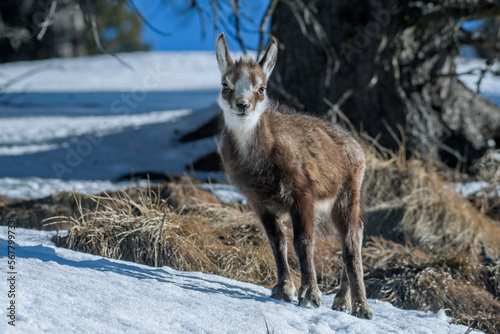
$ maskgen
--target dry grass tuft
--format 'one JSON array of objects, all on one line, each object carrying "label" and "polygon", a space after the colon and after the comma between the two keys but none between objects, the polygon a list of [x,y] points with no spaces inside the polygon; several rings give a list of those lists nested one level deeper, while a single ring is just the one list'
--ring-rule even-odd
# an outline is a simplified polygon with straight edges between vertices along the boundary
[{"label": "dry grass tuft", "polygon": [[93,196],[96,206],[93,211],[81,212],[78,218],[69,218],[68,222],[73,225],[67,237],[56,240],[59,245],[76,250],[111,258],[136,262],[152,266],[169,266],[177,270],[194,271],[217,274],[236,279],[266,285],[272,284],[276,278],[273,259],[266,238],[253,214],[234,207],[215,204],[209,204],[172,209],[165,201],[152,202],[149,198],[160,198],[153,193],[140,195],[137,201],[132,199],[127,193],[121,192],[117,197]]},{"label": "dry grass tuft", "polygon": [[367,227],[368,235],[381,235],[389,239],[401,242],[410,242],[419,247],[432,248],[436,251],[454,247],[460,250],[470,250],[478,254],[486,247],[491,257],[500,258],[500,223],[493,220],[480,211],[466,199],[455,191],[452,184],[446,181],[434,167],[428,165],[416,158],[407,160],[400,155],[394,155],[388,158],[382,158],[372,150],[368,155],[368,159],[364,190],[365,205],[369,223]]},{"label": "dry grass tuft", "polygon": [[469,200],[484,214],[500,222],[500,192],[499,188],[500,182],[500,149],[495,150],[491,149],[482,158],[477,161],[473,167],[477,175],[478,180],[484,182],[485,185],[489,185],[484,188],[477,194],[470,196]]},{"label": "dry grass tuft", "polygon": [[380,238],[371,238],[363,250],[364,260],[366,268],[365,279],[368,297],[388,301],[398,307],[405,309],[416,309],[435,312],[444,308],[453,318],[455,322],[467,325],[479,326],[487,332],[494,333],[500,325],[500,306],[498,290],[495,284],[499,277],[499,268],[485,266],[469,253],[455,249],[451,249],[442,253],[430,253],[411,246],[405,246]]}]

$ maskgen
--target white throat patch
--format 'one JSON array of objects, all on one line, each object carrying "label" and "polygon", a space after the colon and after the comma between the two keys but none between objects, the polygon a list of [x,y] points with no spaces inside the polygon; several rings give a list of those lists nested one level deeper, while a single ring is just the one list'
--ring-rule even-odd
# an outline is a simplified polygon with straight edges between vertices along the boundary
[{"label": "white throat patch", "polygon": [[247,155],[254,140],[256,129],[262,114],[267,108],[267,97],[256,105],[255,110],[250,112],[244,116],[240,116],[233,112],[228,103],[220,94],[217,101],[223,112],[224,120],[227,128],[234,136],[237,146],[238,151],[243,155]]}]

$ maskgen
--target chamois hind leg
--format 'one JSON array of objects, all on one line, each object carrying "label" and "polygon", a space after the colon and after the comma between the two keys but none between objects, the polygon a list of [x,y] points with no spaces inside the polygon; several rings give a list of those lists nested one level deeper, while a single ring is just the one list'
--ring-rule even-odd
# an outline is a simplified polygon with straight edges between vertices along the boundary
[{"label": "chamois hind leg", "polygon": [[301,286],[298,295],[299,306],[306,306],[309,304],[314,307],[319,307],[321,303],[321,294],[316,281],[316,275],[314,265],[314,231],[315,220],[314,205],[312,200],[303,194],[301,203],[296,203],[290,211],[291,218],[293,226],[294,238],[294,248],[300,263],[301,275]]},{"label": "chamois hind leg", "polygon": [[[363,224],[361,220],[360,195],[360,187],[350,186],[343,189],[339,195],[333,209],[333,218],[340,235],[342,242],[344,269],[348,278],[351,301],[351,314],[359,318],[372,319],[372,313],[367,302],[363,277],[363,273],[361,253],[361,249],[363,230]],[[332,308],[342,305],[347,306],[347,302],[341,299],[341,294],[338,301],[334,301]],[[344,299],[348,296],[344,295]]]},{"label": "chamois hind leg", "polygon": [[336,294],[333,302],[332,309],[338,311],[347,312],[351,310],[351,299],[349,282],[345,265],[342,266],[342,271],[339,291]]},{"label": "chamois hind leg", "polygon": [[295,291],[295,287],[290,274],[289,265],[287,259],[287,249],[286,236],[281,223],[274,214],[266,210],[262,212],[257,212],[263,224],[268,237],[268,239],[274,255],[277,268],[278,280],[277,284],[273,287],[272,291],[271,298],[288,302],[292,302]]}]

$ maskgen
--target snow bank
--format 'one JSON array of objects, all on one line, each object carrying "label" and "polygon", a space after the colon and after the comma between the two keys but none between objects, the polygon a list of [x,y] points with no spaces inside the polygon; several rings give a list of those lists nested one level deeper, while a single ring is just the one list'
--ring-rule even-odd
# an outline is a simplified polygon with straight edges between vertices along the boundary
[{"label": "snow bank", "polygon": [[193,162],[216,149],[216,139],[208,138],[186,143],[178,142],[183,135],[198,128],[219,113],[215,101],[220,86],[218,69],[213,52],[138,52],[118,55],[134,69],[129,70],[112,57],[104,55],[70,59],[58,59],[0,64],[0,86],[19,75],[33,71],[33,75],[8,87],[0,96],[0,195],[12,198],[27,198],[42,197],[61,190],[74,189],[93,192],[122,189],[126,185],[115,181],[131,175],[149,172],[172,175],[190,173],[199,178],[206,179],[224,180],[224,176],[218,173],[192,173],[189,167]]},{"label": "snow bank", "polygon": [[[350,333],[465,333],[466,326],[451,325],[443,310],[436,314],[397,309],[387,302],[368,300],[375,317],[371,320],[363,320],[330,309],[334,295],[324,296],[321,308],[315,309],[298,307],[296,301],[291,304],[269,299],[270,291],[261,287],[217,276],[193,272],[180,272],[167,267],[157,268],[121,261],[109,259],[55,247],[50,240],[54,233],[50,232],[16,229],[16,328],[9,326],[5,316],[0,325],[0,332],[9,333],[145,333],[266,333],[266,322],[270,331],[276,333]],[[7,240],[7,227],[0,227],[0,243],[6,255]],[[8,281],[3,279],[0,284],[0,291],[8,292]],[[7,293],[0,293],[1,305],[8,305]],[[0,261],[5,264],[8,260],[4,255]]]},{"label": "snow bank", "polygon": [[221,201],[225,203],[237,202],[245,205],[247,201],[246,198],[235,186],[226,184],[203,184],[199,187],[208,191]]},{"label": "snow bank", "polygon": [[0,79],[0,84],[29,71],[35,71],[36,73],[8,88],[7,92],[70,92],[98,92],[121,91],[173,91],[207,89],[218,89],[220,85],[220,74],[218,69],[214,52],[201,51],[191,52],[187,51],[177,52],[153,51],[155,52],[140,52],[116,54],[133,68],[127,68],[110,55],[98,55],[78,58],[54,59],[35,61],[9,63],[0,65],[0,71],[3,75]]},{"label": "snow bank", "polygon": [[30,178],[0,178],[0,195],[15,199],[29,199],[42,198],[48,196],[58,191],[74,191],[79,193],[92,194],[98,194],[104,191],[113,191],[124,190],[138,185],[144,187],[148,186],[148,180],[142,180],[135,182],[121,181],[123,182],[112,182],[108,180],[72,180],[50,179],[44,179],[34,177]]}]

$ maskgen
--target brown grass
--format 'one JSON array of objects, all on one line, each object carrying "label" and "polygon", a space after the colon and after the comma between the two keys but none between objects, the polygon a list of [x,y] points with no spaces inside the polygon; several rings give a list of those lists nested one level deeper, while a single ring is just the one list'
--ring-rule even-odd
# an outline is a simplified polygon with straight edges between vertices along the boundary
[{"label": "brown grass", "polygon": [[[73,226],[65,238],[56,237],[55,241],[59,246],[106,257],[141,263],[152,266],[169,266],[177,270],[194,271],[221,275],[226,277],[257,284],[270,288],[276,283],[276,270],[273,256],[268,244],[267,237],[255,215],[245,207],[238,205],[226,205],[209,203],[201,204],[202,198],[178,196],[174,202],[181,204],[180,200],[185,197],[186,201],[180,207],[172,208],[170,199],[162,199],[155,192],[137,189],[133,198],[125,191],[113,194],[113,197],[104,195],[90,197],[95,201],[94,211],[82,209],[78,217],[53,217],[60,223]],[[341,268],[340,248],[331,237],[319,236],[317,242],[316,260],[320,286],[325,289],[338,282],[338,274]],[[294,253],[291,230],[287,227],[288,237],[289,260],[295,285],[300,286],[299,265]],[[184,191],[193,194],[194,190]]]},{"label": "brown grass", "polygon": [[260,231],[260,227],[253,214],[233,206],[224,206],[217,204],[209,204],[172,209],[165,200],[153,202],[148,198],[156,198],[154,194],[140,196],[137,202],[133,200],[123,191],[119,197],[95,196],[96,208],[92,211],[84,212],[77,218],[67,219],[73,226],[70,230],[68,236],[57,241],[59,245],[76,250],[107,257],[137,262],[152,266],[161,266],[168,265],[177,270],[194,271],[217,274],[244,281],[257,282],[262,285],[270,285],[275,279],[275,271],[271,252],[264,234]]},{"label": "brown grass", "polygon": [[364,191],[367,218],[375,215],[375,219],[369,219],[368,233],[374,235],[381,235],[395,241],[410,242],[418,247],[432,248],[436,251],[454,247],[460,250],[470,250],[477,254],[486,249],[492,257],[500,259],[500,223],[487,216],[461,195],[454,191],[453,184],[449,182],[434,168],[417,159],[406,160],[402,155],[393,155],[388,158],[382,158],[372,150],[368,155],[368,160]]},{"label": "brown grass", "polygon": [[473,167],[477,175],[478,180],[486,182],[489,186],[485,187],[480,194],[473,195],[469,199],[480,211],[481,213],[490,217],[500,222],[500,191],[497,189],[500,184],[500,149],[495,150],[490,149],[483,157],[477,161]]},{"label": "brown grass", "polygon": [[368,297],[388,301],[398,307],[405,309],[416,309],[435,312],[444,308],[453,318],[455,322],[467,325],[479,326],[487,332],[494,333],[500,325],[500,306],[498,290],[494,283],[500,278],[498,267],[486,266],[468,252],[453,249],[440,253],[433,253],[410,246],[405,246],[380,238],[371,238],[363,250],[365,269],[365,279]]}]

